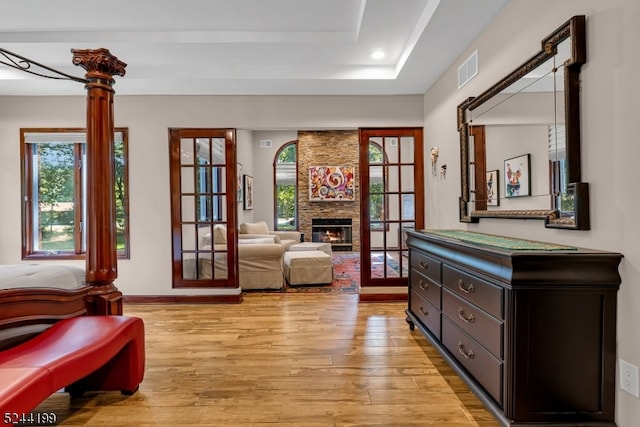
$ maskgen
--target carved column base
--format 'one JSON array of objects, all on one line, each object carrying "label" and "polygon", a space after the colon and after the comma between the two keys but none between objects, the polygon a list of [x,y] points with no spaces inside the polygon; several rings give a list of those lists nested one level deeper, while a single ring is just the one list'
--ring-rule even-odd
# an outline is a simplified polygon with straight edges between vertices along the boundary
[{"label": "carved column base", "polygon": [[114,284],[98,285],[93,284],[93,289],[89,292],[88,297],[87,305],[90,315],[123,315],[123,303],[122,294]]}]

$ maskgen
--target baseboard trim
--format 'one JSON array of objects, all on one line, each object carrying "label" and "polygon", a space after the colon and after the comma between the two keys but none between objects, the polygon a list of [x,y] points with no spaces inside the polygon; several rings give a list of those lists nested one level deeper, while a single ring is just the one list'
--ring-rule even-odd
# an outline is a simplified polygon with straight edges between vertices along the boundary
[{"label": "baseboard trim", "polygon": [[206,304],[237,304],[243,302],[243,297],[242,293],[231,295],[127,295],[123,296],[123,303],[142,304],[169,304],[173,303]]},{"label": "baseboard trim", "polygon": [[397,302],[408,301],[408,295],[405,293],[365,293],[367,294],[359,293],[359,301],[364,303],[369,302]]}]

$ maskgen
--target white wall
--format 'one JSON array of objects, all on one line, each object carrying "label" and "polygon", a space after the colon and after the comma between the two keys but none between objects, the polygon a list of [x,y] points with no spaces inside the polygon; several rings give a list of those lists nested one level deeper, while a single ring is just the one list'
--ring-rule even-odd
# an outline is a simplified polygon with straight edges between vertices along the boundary
[{"label": "white wall", "polygon": [[[251,130],[238,129],[236,133],[237,151],[237,162],[242,165],[242,175],[254,176],[253,134]],[[254,210],[244,210],[244,202],[242,202],[237,204],[238,214],[238,224],[245,222],[254,222]],[[243,177],[241,176],[241,184],[243,187]],[[243,197],[247,197],[245,193]]]},{"label": "white wall", "polygon": [[[537,0],[512,0],[501,12],[490,26],[424,97],[425,113],[425,150],[436,144],[441,148],[439,164],[448,163],[447,179],[426,175],[426,223],[429,228],[457,228],[546,241],[619,252],[624,255],[620,268],[622,282],[618,297],[617,357],[640,366],[640,289],[637,285],[640,280],[640,223],[636,217],[640,207],[638,179],[634,177],[640,157],[640,145],[637,140],[637,105],[639,93],[640,51],[637,46],[640,36],[640,3],[636,0]],[[458,199],[460,192],[458,134],[456,130],[456,106],[468,97],[479,94],[540,49],[540,40],[572,16],[584,13],[587,18],[587,63],[582,70],[582,180],[590,184],[591,218],[591,231],[546,230],[541,221],[527,220],[483,219],[478,225],[458,223]],[[640,402],[629,394],[619,391],[616,397],[617,424],[621,427],[635,427],[640,419]],[[479,50],[479,76],[457,91],[457,66],[475,49]]]},{"label": "white wall", "polygon": [[[171,289],[171,261],[168,127],[196,128],[237,128],[238,160],[242,164],[244,173],[254,176],[256,209],[244,211],[239,204],[239,221],[264,220],[272,224],[273,173],[271,168],[275,151],[282,143],[297,139],[297,130],[354,129],[360,127],[423,126],[423,96],[189,96],[118,96],[116,78],[114,108],[116,126],[129,127],[130,207],[130,229],[131,259],[119,261],[116,285],[124,294],[137,295],[212,294],[231,293],[235,290]],[[0,173],[0,264],[21,263],[21,217],[19,128],[24,127],[85,127],[86,103],[84,86],[78,84],[78,97],[0,97],[0,158],[3,164]],[[267,152],[255,147],[264,135],[274,140],[274,147]]]}]

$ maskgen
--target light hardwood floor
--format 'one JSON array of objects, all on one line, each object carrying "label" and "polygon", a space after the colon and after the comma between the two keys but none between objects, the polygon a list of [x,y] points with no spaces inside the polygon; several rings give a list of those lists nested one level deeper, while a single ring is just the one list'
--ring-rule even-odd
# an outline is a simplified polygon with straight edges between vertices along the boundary
[{"label": "light hardwood floor", "polygon": [[125,314],[143,317],[146,325],[147,367],[144,380],[138,393],[128,397],[115,392],[89,393],[82,398],[71,400],[65,393],[58,393],[46,400],[37,411],[56,411],[62,425],[107,426],[271,426],[275,427],[376,426],[499,426],[495,420],[418,331],[410,331],[405,320],[405,303],[357,303],[357,295],[302,294],[247,294],[242,304],[218,305],[125,305]]}]

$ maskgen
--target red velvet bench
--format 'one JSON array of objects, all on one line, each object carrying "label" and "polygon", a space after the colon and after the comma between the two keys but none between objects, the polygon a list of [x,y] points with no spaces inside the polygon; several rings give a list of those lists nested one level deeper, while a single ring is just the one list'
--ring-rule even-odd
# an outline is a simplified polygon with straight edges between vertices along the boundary
[{"label": "red velvet bench", "polygon": [[145,364],[144,324],[141,318],[124,316],[85,316],[61,320],[37,336],[21,344],[0,352],[0,413],[2,425],[11,425],[6,414],[27,414],[52,394],[63,388],[73,397],[82,395],[86,391],[118,390],[127,395],[135,393],[143,379]]}]

